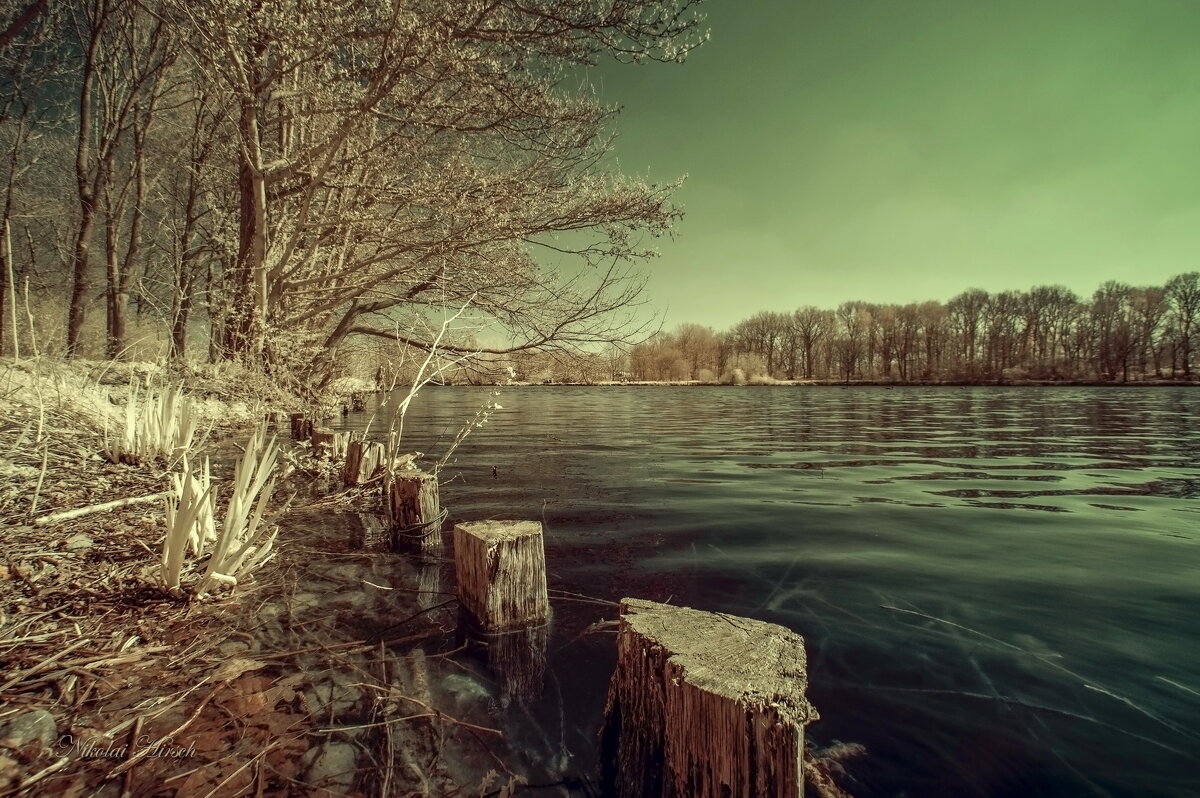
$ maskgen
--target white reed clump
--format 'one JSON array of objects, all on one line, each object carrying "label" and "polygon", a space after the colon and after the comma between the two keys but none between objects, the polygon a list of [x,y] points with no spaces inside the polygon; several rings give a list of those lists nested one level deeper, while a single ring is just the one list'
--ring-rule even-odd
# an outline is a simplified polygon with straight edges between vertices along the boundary
[{"label": "white reed clump", "polygon": [[171,490],[166,502],[167,535],[164,541],[160,572],[162,584],[170,591],[179,590],[188,548],[197,560],[209,553],[207,565],[196,587],[196,595],[202,595],[214,584],[234,586],[272,558],[277,531],[263,522],[264,511],[272,495],[279,452],[275,439],[265,443],[266,429],[263,424],[251,437],[235,469],[233,490],[220,532],[217,533],[209,462],[206,457],[199,473],[193,473],[185,454],[180,473],[171,473]]},{"label": "white reed clump", "polygon": [[266,426],[260,425],[248,442],[235,470],[233,491],[221,531],[215,542],[206,570],[197,587],[197,593],[203,595],[214,582],[236,587],[237,582],[272,558],[278,530],[262,523],[263,514],[272,494],[275,482],[274,471],[278,461],[279,450],[275,438],[266,443]]},{"label": "white reed clump", "polygon": [[142,393],[136,383],[131,383],[128,400],[126,404],[123,435],[118,439],[110,440],[107,425],[105,431],[105,456],[113,463],[139,464],[145,459],[162,457],[170,461],[187,454],[195,437],[196,421],[191,399],[183,394],[182,384],[173,389],[166,388],[156,393],[148,384]]},{"label": "white reed clump", "polygon": [[172,490],[166,501],[166,519],[167,529],[160,565],[160,574],[164,587],[172,591],[179,590],[182,570],[187,550],[190,546],[197,555],[208,537],[213,531],[211,484],[207,458],[200,475],[193,474],[185,456],[182,461],[182,473],[171,474]]}]

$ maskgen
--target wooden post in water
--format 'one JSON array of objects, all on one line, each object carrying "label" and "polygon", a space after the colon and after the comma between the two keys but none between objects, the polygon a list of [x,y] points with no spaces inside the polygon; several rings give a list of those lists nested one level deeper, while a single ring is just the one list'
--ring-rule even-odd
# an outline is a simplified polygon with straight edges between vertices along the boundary
[{"label": "wooden post in water", "polygon": [[601,745],[601,787],[604,793],[629,798],[636,796],[693,796],[697,798],[797,798],[803,794],[804,727],[819,717],[806,698],[807,673],[803,638],[783,627],[755,620],[628,598],[621,601],[617,667],[611,680]]},{"label": "wooden post in water", "polygon": [[441,529],[442,517],[436,476],[417,470],[393,472],[390,480],[385,480],[384,500],[388,516],[393,548],[398,549],[414,546],[429,548],[440,546],[442,542]]},{"label": "wooden post in water", "polygon": [[382,466],[385,458],[385,446],[380,442],[372,442],[357,440],[352,440],[348,443],[343,474],[344,484],[349,487],[365,483],[375,477]]},{"label": "wooden post in water", "polygon": [[332,429],[321,427],[317,427],[312,430],[310,438],[313,457],[329,457],[332,450],[336,434]]},{"label": "wooden post in water", "polygon": [[298,441],[303,441],[310,440],[313,432],[313,425],[312,421],[306,418],[304,413],[291,413],[290,418],[291,432],[293,440]]},{"label": "wooden post in water", "polygon": [[535,521],[483,521],[460,523],[454,527],[455,561],[459,600],[485,631],[499,631],[542,624],[549,616],[542,524]]},{"label": "wooden post in water", "polygon": [[348,430],[343,432],[334,432],[330,447],[330,457],[335,461],[341,461],[345,459],[350,441],[351,434]]}]

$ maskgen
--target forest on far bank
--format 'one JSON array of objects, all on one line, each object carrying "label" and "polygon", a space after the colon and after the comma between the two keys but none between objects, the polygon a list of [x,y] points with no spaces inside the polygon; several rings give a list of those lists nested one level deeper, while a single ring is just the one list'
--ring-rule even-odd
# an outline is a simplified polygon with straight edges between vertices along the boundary
[{"label": "forest on far bank", "polygon": [[930,301],[900,305],[848,301],[831,310],[806,305],[792,312],[758,312],[723,332],[691,322],[660,333],[626,351],[614,349],[599,357],[549,363],[525,357],[518,370],[528,375],[577,382],[623,379],[652,381],[765,382],[776,380],[939,382],[1082,381],[1120,382],[1194,379],[1200,334],[1200,271],[1171,277],[1163,286],[1136,287],[1112,281],[1105,282],[1087,299],[1064,287],[1055,285],[995,293],[971,288],[946,302]]}]

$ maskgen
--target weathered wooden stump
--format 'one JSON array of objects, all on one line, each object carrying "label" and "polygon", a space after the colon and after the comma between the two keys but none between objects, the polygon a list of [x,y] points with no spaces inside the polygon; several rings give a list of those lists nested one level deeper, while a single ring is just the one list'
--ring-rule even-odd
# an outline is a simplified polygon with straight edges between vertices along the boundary
[{"label": "weathered wooden stump", "polygon": [[351,437],[351,433],[347,431],[342,432],[335,432],[330,445],[330,457],[336,461],[342,461],[346,456]]},{"label": "weathered wooden stump", "polygon": [[807,682],[804,638],[780,626],[759,621],[635,599],[623,599],[618,637],[618,663],[610,685],[602,741],[602,790],[621,797],[662,796],[796,798],[803,794],[804,727],[819,716],[804,696]]},{"label": "weathered wooden stump", "polygon": [[413,546],[425,548],[440,546],[442,542],[441,525],[444,519],[440,505],[437,479],[435,475],[416,470],[394,472],[389,480],[385,481],[384,502],[388,517],[393,549],[400,549]]},{"label": "weathered wooden stump", "polygon": [[316,457],[329,457],[332,450],[336,434],[332,429],[321,427],[317,427],[312,430],[310,438],[312,454]]},{"label": "weathered wooden stump", "polygon": [[454,527],[455,564],[459,600],[485,631],[498,631],[542,624],[550,617],[541,522],[532,521],[482,521],[461,523]]},{"label": "weathered wooden stump", "polygon": [[347,448],[343,477],[344,484],[349,487],[366,483],[376,476],[383,465],[385,457],[385,448],[383,443],[353,440],[348,443]]},{"label": "weathered wooden stump", "polygon": [[306,418],[304,413],[292,413],[290,416],[291,434],[294,441],[305,441],[311,439],[313,431],[313,425],[312,421]]}]

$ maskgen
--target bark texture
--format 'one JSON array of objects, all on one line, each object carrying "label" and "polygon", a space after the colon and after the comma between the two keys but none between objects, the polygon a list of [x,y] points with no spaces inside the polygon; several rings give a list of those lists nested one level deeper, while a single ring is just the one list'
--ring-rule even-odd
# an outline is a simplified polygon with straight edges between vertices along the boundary
[{"label": "bark texture", "polygon": [[393,549],[399,549],[415,546],[428,549],[442,545],[441,526],[441,513],[437,477],[414,469],[413,471],[395,473],[386,488],[385,497],[391,532]]},{"label": "bark texture", "polygon": [[717,798],[802,796],[803,787],[804,727],[818,716],[805,697],[807,680],[804,638],[780,626],[759,621],[635,599],[622,600],[617,667],[610,685],[602,742],[602,784],[608,794],[631,798],[635,796]]},{"label": "bark texture", "polygon": [[376,476],[382,467],[385,456],[385,448],[382,443],[355,440],[348,443],[343,478],[345,486],[350,487],[366,483]]},{"label": "bark texture", "polygon": [[549,618],[549,610],[542,528],[541,523],[534,521],[483,521],[457,524],[454,528],[455,561],[459,600],[485,631],[499,631],[541,624]]}]

